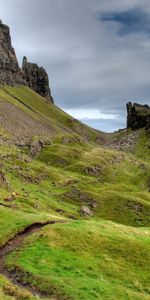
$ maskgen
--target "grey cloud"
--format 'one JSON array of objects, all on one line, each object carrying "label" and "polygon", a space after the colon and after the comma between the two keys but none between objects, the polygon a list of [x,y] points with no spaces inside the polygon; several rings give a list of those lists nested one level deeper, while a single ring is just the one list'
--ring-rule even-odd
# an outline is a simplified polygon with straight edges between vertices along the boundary
[{"label": "grey cloud", "polygon": [[138,8],[133,8],[135,9],[124,10],[126,11],[117,12],[105,13],[100,16],[100,19],[105,22],[114,22],[120,25],[119,28],[118,33],[121,35],[127,35],[133,33],[139,33],[143,34],[144,33],[149,35],[150,33],[150,15],[142,9]]},{"label": "grey cloud", "polygon": [[95,127],[110,131],[125,126],[125,105],[127,101],[131,100],[149,104],[150,84],[150,41],[147,36],[132,32],[131,36],[117,36],[119,25],[115,22],[104,22],[97,17],[104,14],[117,13],[133,10],[137,7],[148,14],[150,13],[150,2],[147,0],[115,0],[109,1],[103,0],[99,1],[95,0],[25,0],[0,0],[1,12],[1,19],[11,27],[13,43],[20,63],[25,54],[29,59],[45,67],[48,70],[53,95],[57,105],[64,109],[73,108],[93,108],[109,113],[120,114],[120,120],[114,120],[108,123],[107,120],[87,121]]}]

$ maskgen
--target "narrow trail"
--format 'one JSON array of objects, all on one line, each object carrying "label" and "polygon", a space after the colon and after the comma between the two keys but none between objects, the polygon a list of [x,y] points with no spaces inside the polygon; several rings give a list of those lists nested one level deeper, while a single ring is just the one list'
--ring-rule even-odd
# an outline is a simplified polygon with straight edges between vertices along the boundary
[{"label": "narrow trail", "polygon": [[0,203],[0,206],[5,207],[12,209],[12,207],[11,206],[6,204]]},{"label": "narrow trail", "polygon": [[[22,246],[23,243],[25,238],[34,233],[39,231],[41,229],[47,225],[50,225],[58,223],[65,223],[68,221],[62,220],[57,220],[53,221],[48,221],[44,223],[35,223],[27,227],[20,233],[19,233],[14,237],[8,241],[5,245],[0,248],[0,274],[5,276],[8,279],[14,284],[19,287],[27,290],[34,296],[38,296],[41,298],[47,298],[49,295],[37,289],[39,288],[37,287],[32,286],[28,283],[23,283],[21,280],[21,276],[16,272],[18,271],[8,271],[5,263],[5,259],[9,253],[10,254],[13,251]],[[55,299],[59,299],[57,298],[52,298]]]}]

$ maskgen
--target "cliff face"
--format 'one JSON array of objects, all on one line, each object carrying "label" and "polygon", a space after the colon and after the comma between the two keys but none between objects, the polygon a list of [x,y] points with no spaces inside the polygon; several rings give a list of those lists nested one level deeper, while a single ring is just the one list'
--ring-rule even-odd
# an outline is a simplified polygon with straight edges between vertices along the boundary
[{"label": "cliff face", "polygon": [[23,60],[22,68],[24,77],[25,80],[27,85],[32,89],[41,95],[49,100],[53,103],[53,99],[51,95],[51,91],[49,85],[49,80],[48,75],[44,68],[40,67],[36,64],[28,62],[26,57],[24,57]]},{"label": "cliff face", "polygon": [[8,26],[3,24],[1,20],[0,21],[0,84],[5,85],[9,85],[13,86],[20,85],[24,84],[24,85],[28,86],[36,92],[47,99],[52,103],[53,103],[53,99],[51,95],[51,91],[49,85],[49,80],[47,72],[41,67],[40,67],[36,64],[29,63],[26,58],[26,57],[23,58],[23,62],[22,69],[20,69],[18,63],[15,52],[14,48],[12,46],[10,32],[10,30]]},{"label": "cliff face", "polygon": [[21,69],[19,67],[18,62],[16,57],[15,52],[11,44],[11,39],[9,27],[5,25],[0,21],[0,84],[14,85],[23,84],[24,82]]},{"label": "cliff face", "polygon": [[127,128],[130,128],[134,130],[142,128],[150,129],[150,107],[147,105],[141,105],[136,103],[132,104],[130,101],[128,104],[127,102]]}]

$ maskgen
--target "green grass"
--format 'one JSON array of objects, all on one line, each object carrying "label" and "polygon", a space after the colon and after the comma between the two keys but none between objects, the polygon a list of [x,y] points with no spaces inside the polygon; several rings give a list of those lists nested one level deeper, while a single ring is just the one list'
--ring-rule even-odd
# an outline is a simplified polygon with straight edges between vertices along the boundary
[{"label": "green grass", "polygon": [[150,167],[148,163],[144,162],[140,159],[136,159],[133,155],[126,154],[112,150],[100,148],[92,144],[79,144],[75,143],[67,144],[62,144],[57,141],[51,145],[45,146],[36,159],[29,162],[28,148],[19,148],[15,146],[0,146],[0,155],[3,162],[2,171],[6,178],[7,185],[2,185],[0,192],[0,199],[1,203],[5,204],[5,198],[9,198],[14,190],[20,194],[13,201],[7,204],[21,210],[34,213],[47,211],[51,214],[59,215],[59,210],[64,211],[64,216],[73,215],[80,218],[81,216],[79,212],[82,205],[92,206],[94,202],[97,206],[93,209],[95,218],[100,217],[124,224],[135,226],[149,226],[150,205],[149,182]]},{"label": "green grass", "polygon": [[[17,133],[4,126],[0,128],[0,158],[1,162],[0,179],[0,246],[4,244],[27,226],[35,222],[42,222],[59,218],[76,218],[80,220],[68,224],[48,226],[40,233],[34,235],[27,239],[23,249],[14,253],[9,257],[8,262],[10,268],[18,267],[24,275],[26,281],[30,281],[30,275],[26,276],[26,272],[30,273],[33,282],[46,292],[51,286],[51,294],[60,295],[60,299],[81,300],[107,299],[112,300],[132,300],[150,299],[148,283],[149,279],[148,270],[150,261],[149,252],[150,198],[150,163],[149,136],[147,131],[141,130],[138,139],[136,148],[132,153],[117,151],[98,145],[98,140],[120,138],[124,137],[124,131],[110,135],[99,133],[75,120],[28,88],[23,86],[18,88],[6,87],[0,87],[0,105],[10,104],[15,109],[16,107],[32,120],[38,121],[40,125],[46,126],[46,137],[39,129],[25,145],[17,146],[12,139]],[[9,300],[23,300],[21,290],[17,291],[15,287],[4,278],[0,276],[0,299]],[[45,143],[37,156],[31,159],[30,154],[30,143],[48,138],[49,142]],[[83,205],[89,207],[93,213],[93,218],[81,214],[80,210]],[[8,201],[15,190],[18,194],[12,201]],[[15,120],[15,115],[9,121],[12,126]],[[26,133],[22,131],[22,139]],[[13,291],[16,296],[11,296]]]},{"label": "green grass", "polygon": [[[65,299],[80,300],[109,299],[117,299],[121,300],[128,299],[150,299],[149,279],[150,255],[149,249],[150,245],[150,230],[147,228],[139,229],[135,229],[109,222],[99,221],[77,221],[66,224],[60,225],[59,224],[45,227],[41,232],[33,235],[27,239],[22,249],[9,256],[7,263],[10,269],[16,267],[22,272],[30,274],[32,279],[33,284],[37,284],[40,289],[60,296]],[[24,274],[24,281],[30,280]]]},{"label": "green grass", "polygon": [[29,226],[34,223],[39,222],[44,223],[45,221],[54,220],[59,220],[59,217],[57,216],[46,213],[46,212],[42,214],[31,213],[27,213],[22,211],[20,211],[13,209],[2,207],[0,207],[0,246],[3,246],[8,240],[12,238],[18,233],[28,226]]},{"label": "green grass", "polygon": [[[71,134],[71,138],[76,140],[78,138],[79,139],[95,141],[97,137],[103,136],[104,134],[97,131],[78,121],[73,118],[56,106],[50,103],[42,97],[29,88],[25,86],[13,87],[5,86],[0,86],[0,102],[8,102],[14,105],[29,116],[34,119],[38,121],[45,126],[49,126],[49,131],[47,131],[47,137],[50,136],[54,139],[55,138],[62,137],[65,133],[65,138],[68,134],[69,140]],[[42,137],[46,139],[46,136]]]},{"label": "green grass", "polygon": [[147,129],[147,131],[143,130],[142,129],[139,137],[137,148],[136,151],[137,158],[138,157],[145,160],[146,161],[150,162],[150,133],[149,133]]}]

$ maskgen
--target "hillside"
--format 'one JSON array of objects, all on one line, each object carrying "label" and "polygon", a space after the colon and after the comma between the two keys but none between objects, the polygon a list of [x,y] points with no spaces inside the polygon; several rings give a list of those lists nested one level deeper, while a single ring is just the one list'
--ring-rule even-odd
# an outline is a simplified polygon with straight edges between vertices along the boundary
[{"label": "hillside", "polygon": [[[150,299],[150,293],[148,283],[148,267],[150,260],[148,256],[150,215],[150,170],[149,131],[143,128],[133,132],[129,129],[108,135],[94,130],[74,119],[27,87],[23,86],[17,87],[1,86],[0,91],[0,154],[1,160],[0,183],[0,241],[1,247],[31,224],[44,223],[55,220],[65,220],[68,224],[49,225],[25,239],[25,243],[19,244],[20,251],[10,253],[7,257],[7,272],[1,271],[0,283],[2,299],[34,299],[34,295],[38,294],[40,299],[88,299]],[[21,284],[20,288],[16,287],[17,281]],[[27,288],[27,292],[23,287]]]},{"label": "hillside", "polygon": [[141,105],[129,102],[127,106],[127,128],[111,134],[107,134],[91,128],[68,115],[56,106],[52,97],[47,71],[35,63],[30,63],[24,56],[22,68],[19,67],[15,52],[12,46],[9,27],[0,21],[0,300],[97,300],[150,300],[150,289],[149,285],[150,277],[150,172],[150,109],[148,105]]},{"label": "hillside", "polygon": [[104,134],[92,129],[85,125],[81,124],[78,120],[74,119],[65,113],[60,109],[49,102],[45,100],[39,95],[29,88],[25,86],[14,87],[2,86],[0,88],[0,96],[1,118],[1,127],[14,143],[29,144],[34,137],[38,136],[39,139],[43,140],[43,142],[51,143],[51,140],[58,139],[59,137],[63,139],[64,134],[66,139],[68,134],[68,139],[81,139],[84,141],[96,141],[96,139],[100,141],[101,137],[103,142]]}]

